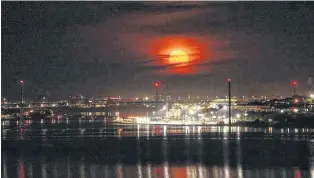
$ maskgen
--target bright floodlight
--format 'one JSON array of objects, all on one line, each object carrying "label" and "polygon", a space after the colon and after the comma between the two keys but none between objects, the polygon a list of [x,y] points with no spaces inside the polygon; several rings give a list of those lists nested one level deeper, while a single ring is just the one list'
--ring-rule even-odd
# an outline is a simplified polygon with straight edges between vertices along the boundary
[{"label": "bright floodlight", "polygon": [[241,115],[240,114],[236,114],[236,117],[239,119]]},{"label": "bright floodlight", "polygon": [[314,94],[310,94],[310,98],[314,99]]}]

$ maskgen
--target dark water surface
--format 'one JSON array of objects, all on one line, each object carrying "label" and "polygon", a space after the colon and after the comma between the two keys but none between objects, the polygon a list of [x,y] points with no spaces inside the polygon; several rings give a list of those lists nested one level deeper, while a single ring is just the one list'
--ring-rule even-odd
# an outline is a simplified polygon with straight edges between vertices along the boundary
[{"label": "dark water surface", "polygon": [[166,178],[171,177],[175,178],[196,177],[230,178],[243,177],[253,178],[264,177],[274,178],[281,177],[286,178],[314,177],[313,161],[314,145],[314,129],[288,129],[231,127],[206,126],[122,125],[109,125],[102,123],[82,123],[76,124],[30,125],[22,130],[15,127],[8,127],[2,126],[2,166],[1,177],[6,178],[17,177],[52,178],[59,177],[90,178],[106,177],[110,178],[117,177],[129,177]]}]

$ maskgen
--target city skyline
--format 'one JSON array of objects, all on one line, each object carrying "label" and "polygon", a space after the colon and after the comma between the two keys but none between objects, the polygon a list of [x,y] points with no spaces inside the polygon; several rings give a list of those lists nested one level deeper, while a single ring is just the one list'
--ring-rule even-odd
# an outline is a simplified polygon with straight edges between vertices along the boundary
[{"label": "city skyline", "polygon": [[[12,99],[19,99],[19,80],[25,80],[25,95],[34,99],[38,93],[50,92],[52,98],[56,98],[61,95],[66,96],[78,92],[88,96],[141,96],[155,93],[152,83],[157,80],[161,81],[161,88],[164,93],[176,96],[191,94],[197,96],[224,96],[227,92],[226,79],[230,77],[232,81],[232,94],[239,96],[265,95],[284,96],[292,95],[293,91],[291,81],[298,80],[298,91],[305,94],[308,90],[308,76],[313,76],[314,48],[314,41],[310,31],[314,31],[314,26],[311,20],[314,16],[313,4],[308,2],[233,2],[227,3],[201,2],[139,2],[135,3],[105,2],[2,2],[2,95]],[[162,62],[165,54],[159,52],[174,41],[183,44],[183,48],[187,48],[186,52],[190,59],[196,54],[199,58],[188,64],[183,72],[172,72],[177,67],[172,64]]]}]

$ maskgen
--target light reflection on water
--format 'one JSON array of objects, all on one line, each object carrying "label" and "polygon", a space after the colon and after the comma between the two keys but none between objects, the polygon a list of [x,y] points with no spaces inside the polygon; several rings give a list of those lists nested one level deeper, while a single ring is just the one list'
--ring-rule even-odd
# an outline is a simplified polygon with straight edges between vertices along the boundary
[{"label": "light reflection on water", "polygon": [[314,141],[312,140],[310,141],[308,141],[309,157],[309,167],[311,168],[310,170],[310,174],[312,178],[314,177]]},{"label": "light reflection on water", "polygon": [[[272,178],[277,177],[281,177],[285,178],[290,177],[312,177],[312,174],[309,174],[307,170],[301,170],[298,168],[282,168],[248,169],[242,170],[242,165],[238,163],[236,167],[230,167],[226,165],[222,167],[218,166],[207,166],[201,163],[195,164],[178,165],[174,164],[170,166],[166,160],[162,165],[142,164],[139,161],[136,166],[127,164],[118,163],[115,165],[104,165],[85,162],[83,157],[79,163],[73,162],[65,162],[62,160],[54,161],[47,165],[45,158],[40,159],[41,172],[34,175],[32,173],[33,165],[37,166],[35,162],[25,162],[21,160],[18,160],[18,170],[14,176],[14,165],[17,164],[8,165],[8,160],[3,159],[2,168],[3,168],[2,175],[4,177],[14,177],[18,176],[19,178],[26,177],[41,177],[45,178],[52,177],[74,177],[72,171],[78,170],[78,177],[83,178],[89,177],[93,178],[98,177],[115,177],[119,178],[128,177],[149,177],[147,178],[162,177],[185,178],[189,177],[194,178],[194,177],[203,178],[207,177],[222,178],[231,178],[254,177],[267,177]],[[29,165],[29,167],[25,170],[24,164]],[[65,164],[66,170],[62,169],[64,162]],[[7,172],[8,167],[10,173],[8,176]],[[313,172],[313,168],[311,168],[310,172]],[[48,173],[52,170],[52,174]]]},{"label": "light reflection on water", "polygon": [[58,125],[51,127],[28,127],[20,129],[16,128],[10,129],[2,128],[2,140],[23,139],[27,140],[30,139],[39,139],[46,140],[58,138],[66,139],[77,138],[77,137],[86,138],[91,137],[96,138],[120,137],[118,138],[131,137],[135,137],[139,139],[145,136],[147,140],[157,137],[177,136],[186,138],[187,139],[199,139],[205,135],[208,136],[204,139],[239,139],[241,134],[241,139],[260,139],[261,136],[264,139],[277,139],[301,141],[314,140],[314,129],[302,128],[297,129],[283,128],[279,129],[270,127],[266,128],[257,128],[241,127],[233,126],[235,127],[219,126],[185,126],[163,125],[142,125],[138,124],[132,125],[115,125],[86,123],[88,124],[72,125]]},{"label": "light reflection on water", "polygon": [[[132,127],[115,126],[94,130],[83,128],[76,133],[82,138],[93,133],[97,135],[111,134],[120,138],[114,141],[103,139],[94,140],[91,150],[87,150],[77,153],[71,150],[67,152],[59,149],[46,151],[39,150],[40,155],[25,152],[13,153],[9,151],[2,151],[2,176],[7,178],[14,177],[41,177],[45,178],[56,177],[78,177],[82,178],[113,177],[121,178],[128,177],[142,177],[153,178],[157,177],[174,178],[196,177],[201,178],[209,177],[222,178],[266,177],[271,178],[281,177],[285,178],[296,177],[314,177],[314,142],[310,141],[311,134],[305,130],[283,129],[265,128],[261,129],[234,127],[172,126],[148,126],[136,125]],[[44,129],[36,131],[37,134],[43,134],[46,138],[55,133],[59,130]],[[250,137],[255,132],[261,135]],[[122,128],[120,136],[117,129]],[[125,140],[131,136],[135,139]],[[33,130],[28,130],[25,134],[27,139],[27,133]],[[275,137],[273,140],[268,137]],[[298,140],[294,139],[297,135]]]},{"label": "light reflection on water", "polygon": [[236,160],[237,166],[237,172],[238,178],[243,178],[242,160],[241,144],[241,140],[240,142],[241,137],[241,133],[239,132],[237,132],[237,136],[236,145],[237,146],[236,150],[237,162]]}]

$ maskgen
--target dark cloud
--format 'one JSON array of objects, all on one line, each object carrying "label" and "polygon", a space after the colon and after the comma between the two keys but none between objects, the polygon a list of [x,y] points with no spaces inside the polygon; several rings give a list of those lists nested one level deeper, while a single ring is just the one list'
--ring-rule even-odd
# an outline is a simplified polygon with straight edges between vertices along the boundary
[{"label": "dark cloud", "polygon": [[[242,95],[289,94],[289,80],[298,79],[305,86],[305,82],[308,75],[313,72],[314,52],[314,41],[313,37],[314,25],[312,21],[314,14],[312,2],[229,2],[225,3],[211,2],[116,2],[2,2],[2,95],[14,98],[19,90],[16,82],[22,78],[26,80],[28,96],[33,97],[40,92],[49,91],[56,97],[60,95],[68,95],[74,92],[81,92],[87,95],[148,95],[151,91],[151,83],[155,80],[161,80],[168,88],[163,92],[184,94],[195,93],[202,95],[223,95],[224,81],[229,76],[235,81],[235,94]],[[208,49],[212,54],[211,58],[207,58],[200,64],[193,64],[196,73],[188,75],[176,75],[172,74],[164,75],[172,66],[165,66],[158,64],[158,57],[151,55],[148,49],[152,39],[170,35],[185,35],[203,39],[208,42]]]}]

